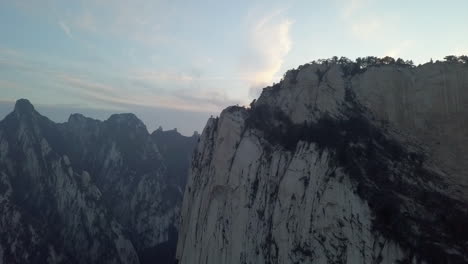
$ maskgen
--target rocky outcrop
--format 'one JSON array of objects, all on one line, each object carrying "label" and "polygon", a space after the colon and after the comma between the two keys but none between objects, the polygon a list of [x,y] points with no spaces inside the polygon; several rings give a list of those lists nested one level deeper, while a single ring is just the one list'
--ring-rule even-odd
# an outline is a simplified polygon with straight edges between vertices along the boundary
[{"label": "rocky outcrop", "polygon": [[[84,120],[72,116],[68,123],[62,125],[62,129],[69,140],[70,147],[78,152],[72,159],[78,161],[78,167],[86,169],[89,174],[94,176],[94,180],[102,193],[103,201],[118,221],[128,229],[130,237],[139,251],[152,247],[169,239],[169,231],[178,217],[182,195],[180,187],[169,183],[170,179],[155,142],[151,138],[144,124],[132,114],[113,115],[107,120],[92,128],[93,120]],[[87,135],[87,131],[95,133]],[[80,126],[85,128],[81,131]]]},{"label": "rocky outcrop", "polygon": [[[0,122],[0,197],[0,263],[152,263],[157,259],[162,263],[170,263],[174,256],[183,185],[178,185],[181,181],[173,181],[167,170],[163,156],[143,123],[133,114],[113,115],[103,123],[74,113],[66,123],[56,124],[39,114],[29,102],[25,99],[17,101],[14,112]],[[183,152],[184,157],[191,154]]]},{"label": "rocky outcrop", "polygon": [[219,118],[209,119],[193,157],[191,170],[185,191],[177,255],[181,263],[468,263],[468,211],[466,162],[468,129],[466,125],[468,94],[468,67],[460,63],[439,63],[413,67],[394,65],[384,65],[349,71],[349,65],[330,63],[312,63],[288,72],[280,83],[264,89],[260,98],[247,109],[240,107],[229,107],[222,112]]}]

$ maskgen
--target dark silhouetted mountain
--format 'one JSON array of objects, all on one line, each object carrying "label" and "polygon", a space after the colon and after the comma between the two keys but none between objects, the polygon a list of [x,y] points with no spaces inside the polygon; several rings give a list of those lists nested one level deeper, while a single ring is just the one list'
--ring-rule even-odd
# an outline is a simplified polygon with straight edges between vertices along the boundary
[{"label": "dark silhouetted mountain", "polygon": [[[143,123],[133,114],[112,115],[108,120],[101,122],[77,114],[71,115],[67,123],[56,124],[38,113],[26,99],[17,100],[14,111],[0,122],[0,227],[0,259],[5,263],[145,263],[157,261],[146,256],[164,255],[168,258],[174,257],[183,186],[187,172],[180,170],[184,175],[169,173],[165,162],[171,163],[171,158],[163,156]],[[178,161],[187,163],[180,165],[187,167],[193,148],[183,148]],[[170,157],[178,158],[176,153]],[[181,135],[179,140],[186,140]]]},{"label": "dark silhouetted mountain", "polygon": [[165,131],[159,129],[154,131],[151,136],[158,146],[168,170],[171,179],[174,179],[176,184],[180,186],[185,186],[187,177],[180,177],[188,174],[192,153],[198,141],[199,137],[198,133],[194,133],[191,137],[186,137],[178,133],[176,129]]}]

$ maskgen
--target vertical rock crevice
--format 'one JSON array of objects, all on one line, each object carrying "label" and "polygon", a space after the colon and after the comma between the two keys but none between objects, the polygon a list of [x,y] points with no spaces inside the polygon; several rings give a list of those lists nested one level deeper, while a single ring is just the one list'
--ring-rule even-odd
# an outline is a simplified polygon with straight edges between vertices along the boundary
[{"label": "vertical rock crevice", "polygon": [[[431,108],[421,109],[416,113],[406,104],[438,100],[429,91],[420,99],[420,82],[437,67],[447,72],[468,71],[457,64],[441,64],[412,67],[389,65],[357,70],[348,65],[326,64],[309,64],[287,73],[283,81],[265,89],[259,99],[248,109],[231,108],[221,114],[220,120],[234,120],[244,128],[241,135],[226,132],[238,129],[232,123],[220,122],[217,127],[217,134],[208,139],[209,126],[201,137],[207,139],[199,144],[195,156],[207,162],[202,164],[194,160],[182,207],[182,223],[177,256],[181,263],[193,263],[192,259],[201,260],[205,263],[354,263],[412,263],[416,262],[439,263],[464,263],[468,261],[466,253],[468,237],[467,231],[462,223],[468,221],[467,204],[464,198],[466,174],[458,165],[451,167],[445,160],[438,147],[433,147],[431,139],[438,136],[434,130],[419,138],[411,123],[438,121]],[[393,103],[379,104],[382,100],[390,102],[396,96],[404,96],[399,105],[405,109],[393,109]],[[215,189],[225,188],[232,190],[215,199],[207,195]],[[467,86],[468,80],[455,79],[448,82],[453,86]],[[429,85],[429,90],[438,90],[437,84],[442,75],[435,73],[434,82]],[[461,101],[468,101],[468,93],[457,94]],[[197,211],[205,212],[206,217],[201,219],[194,216]],[[231,159],[227,166],[216,154]],[[449,122],[459,123],[459,116],[452,116]],[[457,137],[459,144],[464,143],[463,138]],[[395,94],[403,90],[408,94],[402,95]],[[222,226],[212,230],[210,226]]]}]

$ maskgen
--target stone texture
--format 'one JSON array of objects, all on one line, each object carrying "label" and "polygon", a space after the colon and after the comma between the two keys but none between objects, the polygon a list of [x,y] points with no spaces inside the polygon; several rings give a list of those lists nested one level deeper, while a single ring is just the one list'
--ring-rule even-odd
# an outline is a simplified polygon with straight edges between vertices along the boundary
[{"label": "stone texture", "polygon": [[[399,263],[468,263],[468,231],[465,224],[468,220],[466,174],[463,156],[467,150],[465,101],[468,95],[468,66],[461,64],[436,63],[413,68],[393,66],[372,67],[354,75],[343,74],[342,65],[310,64],[288,72],[280,83],[266,88],[251,108],[229,107],[222,112],[219,118],[210,118],[203,132],[193,158],[191,171],[185,191],[177,253],[179,263]],[[442,144],[453,144],[453,148]]]}]

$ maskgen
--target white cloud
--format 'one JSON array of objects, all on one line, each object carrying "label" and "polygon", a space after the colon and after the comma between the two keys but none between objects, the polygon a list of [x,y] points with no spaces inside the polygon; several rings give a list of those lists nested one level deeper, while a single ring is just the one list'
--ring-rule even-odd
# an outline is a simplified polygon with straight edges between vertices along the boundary
[{"label": "white cloud", "polygon": [[406,40],[404,41],[403,41],[397,46],[388,50],[385,52],[385,56],[386,56],[395,57],[393,58],[401,57],[407,49],[411,48],[413,46],[414,42],[410,40]]},{"label": "white cloud", "polygon": [[248,24],[249,26],[247,53],[241,64],[243,74],[249,81],[251,88],[249,95],[254,97],[258,95],[258,89],[272,83],[277,73],[280,69],[284,61],[285,56],[288,54],[292,46],[292,42],[290,34],[290,30],[293,23],[291,20],[283,16],[283,11],[276,11]]},{"label": "white cloud", "polygon": [[61,28],[69,38],[73,38],[72,34],[69,27],[65,22],[61,21],[58,22],[60,23],[58,23]]}]

